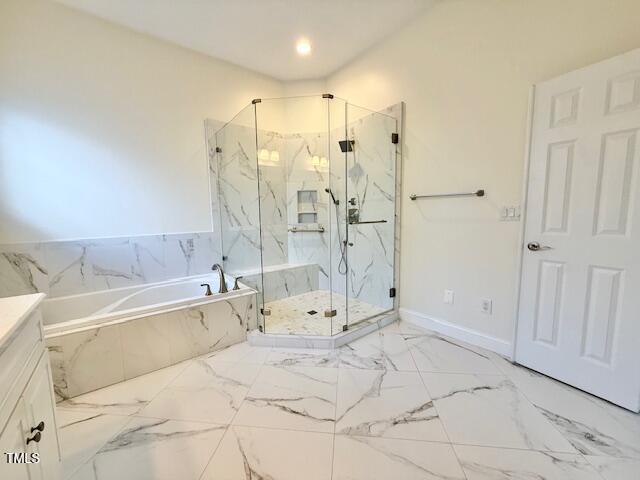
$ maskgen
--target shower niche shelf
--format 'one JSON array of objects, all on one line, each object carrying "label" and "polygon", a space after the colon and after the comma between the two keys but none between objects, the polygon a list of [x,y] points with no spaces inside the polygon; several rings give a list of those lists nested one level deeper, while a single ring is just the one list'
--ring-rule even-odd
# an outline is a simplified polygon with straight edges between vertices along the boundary
[{"label": "shower niche shelf", "polygon": [[318,215],[317,208],[318,194],[317,190],[297,190],[297,224],[318,224]]}]

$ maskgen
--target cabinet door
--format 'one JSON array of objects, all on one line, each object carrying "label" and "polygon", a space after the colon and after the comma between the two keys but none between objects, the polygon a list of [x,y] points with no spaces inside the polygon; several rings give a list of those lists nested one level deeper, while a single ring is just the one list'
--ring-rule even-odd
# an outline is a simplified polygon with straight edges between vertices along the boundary
[{"label": "cabinet door", "polygon": [[0,435],[0,467],[0,479],[5,480],[35,480],[36,477],[30,473],[31,466],[25,463],[8,463],[7,453],[16,453],[24,454],[27,450],[25,442],[30,429],[23,402],[20,400],[4,429]]},{"label": "cabinet door", "polygon": [[60,466],[60,461],[55,419],[55,406],[51,386],[50,370],[47,352],[45,350],[24,392],[23,397],[28,419],[30,424],[28,429],[45,427],[41,430],[41,441],[33,444],[40,457],[40,462],[32,466],[40,472],[39,478],[50,480],[55,480],[59,478]]}]

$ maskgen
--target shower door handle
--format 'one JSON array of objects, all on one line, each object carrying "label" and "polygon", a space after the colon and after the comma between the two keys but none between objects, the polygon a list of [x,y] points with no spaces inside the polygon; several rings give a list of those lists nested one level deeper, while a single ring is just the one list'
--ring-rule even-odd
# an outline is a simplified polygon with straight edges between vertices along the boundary
[{"label": "shower door handle", "polygon": [[387,223],[387,220],[376,220],[374,221],[365,221],[349,222],[350,225],[371,224],[376,224],[383,223]]}]

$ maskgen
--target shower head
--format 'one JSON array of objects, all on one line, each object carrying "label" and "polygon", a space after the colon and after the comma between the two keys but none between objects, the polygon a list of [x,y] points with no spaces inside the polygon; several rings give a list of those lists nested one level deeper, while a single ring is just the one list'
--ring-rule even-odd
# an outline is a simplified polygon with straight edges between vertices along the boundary
[{"label": "shower head", "polygon": [[336,199],[331,189],[329,188],[325,188],[325,192],[330,194],[331,197],[334,204],[335,205],[339,205],[339,200]]},{"label": "shower head", "polygon": [[342,152],[344,153],[353,151],[353,149],[355,142],[354,140],[342,140],[338,142],[340,143],[339,144]]}]

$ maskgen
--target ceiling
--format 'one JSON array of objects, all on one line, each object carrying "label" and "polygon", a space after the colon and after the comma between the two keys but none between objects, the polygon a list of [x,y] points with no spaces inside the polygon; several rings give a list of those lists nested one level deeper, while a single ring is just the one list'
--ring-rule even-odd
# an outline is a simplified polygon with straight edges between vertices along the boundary
[{"label": "ceiling", "polygon": [[[127,27],[211,56],[287,81],[324,78],[408,22],[418,14],[434,4],[435,0],[168,0],[55,0],[61,3]],[[299,56],[295,49],[296,41],[302,37],[309,39],[312,46],[312,53],[306,57]]]}]

